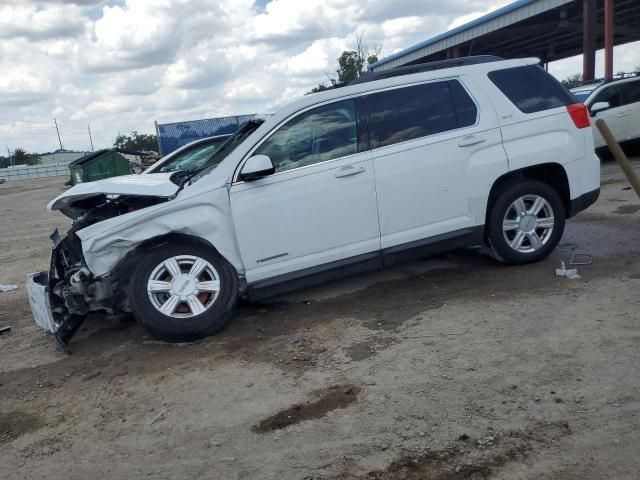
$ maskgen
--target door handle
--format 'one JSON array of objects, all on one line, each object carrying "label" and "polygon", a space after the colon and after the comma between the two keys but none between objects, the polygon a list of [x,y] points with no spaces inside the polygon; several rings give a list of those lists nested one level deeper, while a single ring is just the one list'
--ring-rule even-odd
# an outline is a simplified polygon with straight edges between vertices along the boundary
[{"label": "door handle", "polygon": [[486,140],[485,138],[481,138],[470,135],[471,136],[466,136],[461,139],[458,143],[458,146],[463,147],[471,146],[485,142]]},{"label": "door handle", "polygon": [[357,166],[350,165],[340,168],[335,174],[335,178],[340,178],[354,175],[365,172],[365,167],[361,165]]},{"label": "door handle", "polygon": [[616,114],[617,118],[622,118],[626,116],[628,114],[625,112],[621,112],[621,113]]}]

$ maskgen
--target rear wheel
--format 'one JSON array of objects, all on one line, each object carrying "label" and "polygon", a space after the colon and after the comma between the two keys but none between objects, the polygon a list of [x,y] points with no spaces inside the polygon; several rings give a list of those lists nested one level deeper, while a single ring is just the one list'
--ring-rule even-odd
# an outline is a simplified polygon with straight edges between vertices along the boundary
[{"label": "rear wheel", "polygon": [[511,264],[521,264],[538,261],[546,257],[558,244],[563,234],[565,223],[565,209],[561,198],[557,191],[547,184],[532,180],[526,180],[506,186],[498,196],[488,216],[488,240],[492,251],[498,260]]},{"label": "rear wheel", "polygon": [[215,251],[203,245],[185,243],[164,246],[151,252],[142,259],[135,271],[130,283],[129,296],[134,315],[151,335],[169,342],[191,341],[217,333],[229,322],[238,297],[238,280],[234,268]]}]

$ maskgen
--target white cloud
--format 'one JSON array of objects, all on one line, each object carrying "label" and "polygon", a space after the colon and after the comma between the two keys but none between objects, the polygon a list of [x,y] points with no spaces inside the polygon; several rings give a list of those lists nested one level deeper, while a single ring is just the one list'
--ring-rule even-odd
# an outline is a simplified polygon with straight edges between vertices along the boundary
[{"label": "white cloud", "polygon": [[303,78],[307,80],[327,80],[326,75],[328,74],[335,75],[336,64],[336,60],[344,50],[351,48],[351,46],[345,39],[337,37],[314,40],[305,50],[298,54],[284,58],[267,68],[273,75],[284,74],[293,79],[299,78]]},{"label": "white cloud", "polygon": [[498,9],[511,3],[511,0],[502,0],[498,1],[495,1],[488,5],[486,3],[484,4],[477,5],[477,8],[464,15],[458,17],[448,26],[447,30],[451,30],[472,21]]},{"label": "white cloud", "polygon": [[[0,143],[42,152],[59,147],[52,120],[56,116],[66,148],[88,148],[87,124],[91,125],[96,147],[109,146],[118,132],[153,132],[153,120],[164,122],[265,111],[299,96],[335,73],[340,52],[353,48],[356,35],[364,35],[365,45],[382,48],[383,57],[472,19],[511,1],[501,0],[274,0],[256,5],[253,0],[0,0],[0,119]],[[616,71],[640,65],[640,50],[633,44],[616,48]],[[551,71],[562,77],[580,70],[580,58],[552,64]],[[598,69],[603,68],[599,53]]]},{"label": "white cloud", "polygon": [[83,16],[80,8],[74,5],[61,5],[39,8],[34,5],[22,4],[7,4],[0,7],[0,38],[11,39],[18,37],[24,37],[35,41],[61,37],[72,37],[80,35],[84,32],[90,22]]},{"label": "white cloud", "polygon": [[20,65],[11,71],[10,75],[0,75],[0,107],[7,108],[30,105],[44,101],[50,93],[51,87],[51,82],[36,70],[25,65]]}]

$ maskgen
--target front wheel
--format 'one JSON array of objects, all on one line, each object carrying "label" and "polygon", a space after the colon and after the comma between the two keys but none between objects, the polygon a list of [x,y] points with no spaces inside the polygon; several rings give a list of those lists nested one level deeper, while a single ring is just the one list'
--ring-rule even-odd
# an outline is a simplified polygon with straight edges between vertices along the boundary
[{"label": "front wheel", "polygon": [[563,234],[565,223],[565,210],[561,197],[554,188],[542,182],[531,180],[526,180],[506,186],[498,196],[488,216],[488,241],[492,251],[498,260],[510,264],[522,264],[538,261],[549,255],[559,242]]},{"label": "front wheel", "polygon": [[182,243],[166,245],[152,251],[141,260],[132,276],[129,286],[129,298],[134,315],[151,335],[165,341],[172,342],[193,341],[216,333],[226,326],[230,319],[238,297],[238,280],[235,270],[225,259],[212,249],[200,244]]}]

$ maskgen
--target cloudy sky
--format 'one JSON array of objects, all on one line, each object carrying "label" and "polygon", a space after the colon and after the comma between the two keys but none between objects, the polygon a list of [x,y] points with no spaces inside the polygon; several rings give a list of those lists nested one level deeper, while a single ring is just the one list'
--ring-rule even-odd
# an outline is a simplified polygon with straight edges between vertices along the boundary
[{"label": "cloudy sky", "polygon": [[[59,148],[52,119],[57,118],[64,148],[89,150],[87,124],[91,127],[95,148],[110,146],[118,132],[152,132],[154,119],[160,123],[264,111],[277,104],[303,94],[335,70],[336,58],[353,44],[356,34],[362,34],[368,46],[381,46],[383,57],[510,3],[510,0],[291,0],[0,0],[0,149],[21,147],[38,153]],[[617,47],[615,71],[630,69],[640,64],[639,44]],[[581,59],[575,58],[551,65],[552,72],[561,78],[581,70]],[[602,74],[602,60],[600,54],[596,72]]]}]

